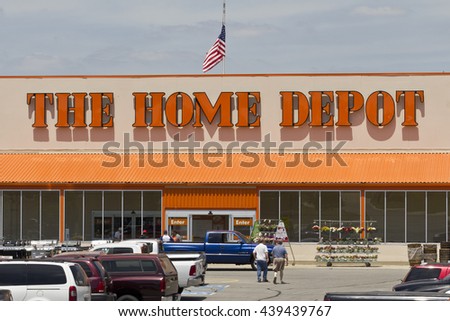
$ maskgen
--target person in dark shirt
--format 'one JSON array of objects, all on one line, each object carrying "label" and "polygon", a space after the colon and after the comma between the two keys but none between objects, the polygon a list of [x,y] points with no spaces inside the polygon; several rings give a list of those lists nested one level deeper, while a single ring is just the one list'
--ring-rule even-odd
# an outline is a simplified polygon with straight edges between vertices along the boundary
[{"label": "person in dark shirt", "polygon": [[288,264],[288,254],[286,250],[283,245],[283,243],[280,239],[276,241],[276,246],[274,247],[272,251],[273,261],[274,269],[273,267],[274,274],[273,283],[277,285],[277,279],[279,275],[280,284],[286,284],[283,280],[284,273],[284,269]]}]

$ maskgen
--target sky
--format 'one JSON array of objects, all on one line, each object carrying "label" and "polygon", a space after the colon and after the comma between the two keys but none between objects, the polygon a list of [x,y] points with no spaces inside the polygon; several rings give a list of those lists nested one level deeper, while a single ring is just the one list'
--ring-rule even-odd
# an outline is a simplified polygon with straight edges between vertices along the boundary
[{"label": "sky", "polygon": [[[300,73],[429,72],[450,71],[450,0],[226,0],[226,61],[216,66],[208,74],[249,74]],[[202,65],[205,55],[220,33],[223,13],[223,0],[0,0],[0,76],[64,75],[137,75],[202,74]]]}]

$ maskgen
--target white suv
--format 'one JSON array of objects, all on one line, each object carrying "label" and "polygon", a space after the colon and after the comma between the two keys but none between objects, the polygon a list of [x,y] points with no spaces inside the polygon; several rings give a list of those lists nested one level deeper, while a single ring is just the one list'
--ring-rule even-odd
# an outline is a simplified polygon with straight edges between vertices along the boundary
[{"label": "white suv", "polygon": [[81,267],[77,263],[59,262],[19,261],[0,261],[0,288],[10,290],[15,301],[91,301],[91,289],[88,277]]}]

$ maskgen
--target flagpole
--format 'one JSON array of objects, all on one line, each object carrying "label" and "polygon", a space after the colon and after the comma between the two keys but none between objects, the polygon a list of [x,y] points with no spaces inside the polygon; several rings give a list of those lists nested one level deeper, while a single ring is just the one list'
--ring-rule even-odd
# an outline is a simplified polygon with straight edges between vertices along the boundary
[{"label": "flagpole", "polygon": [[225,67],[226,45],[226,40],[225,17],[226,7],[225,0],[223,0],[223,12],[221,32],[220,33],[213,45],[208,51],[203,62],[203,67],[202,65],[203,72],[207,72],[221,62],[223,63],[223,74],[225,74]]},{"label": "flagpole", "polygon": [[[222,25],[225,26],[226,10],[226,5],[225,0],[223,0],[223,10]],[[226,54],[223,58],[223,74],[225,74],[225,64]]]}]

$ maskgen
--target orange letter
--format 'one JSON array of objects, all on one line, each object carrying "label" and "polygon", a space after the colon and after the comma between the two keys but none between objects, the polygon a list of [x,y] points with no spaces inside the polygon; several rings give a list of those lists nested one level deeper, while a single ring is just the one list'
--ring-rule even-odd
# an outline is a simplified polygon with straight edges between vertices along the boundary
[{"label": "orange letter", "polygon": [[[282,99],[282,121],[279,126],[286,127],[300,126],[305,123],[308,118],[309,114],[309,105],[308,100],[305,95],[301,92],[296,91],[294,92],[280,92]],[[298,121],[294,124],[294,101],[297,97],[298,101],[298,112],[297,110],[298,117]]]},{"label": "orange letter", "polygon": [[[370,123],[376,126],[385,126],[391,122],[394,116],[395,112],[394,101],[392,97],[387,92],[383,91],[379,91],[371,94],[368,98],[366,104],[366,116]],[[381,98],[382,100],[383,111],[382,122],[379,122],[378,118],[378,111],[379,107],[378,102],[378,98]]]},{"label": "orange letter", "polygon": [[[191,99],[187,94],[182,92],[178,92],[173,94],[168,97],[166,104],[166,108],[165,110],[167,121],[174,126],[180,127],[184,127],[191,121],[193,117],[194,109],[193,103]],[[179,102],[180,103],[181,117],[181,123],[178,123],[178,119],[177,115]]]},{"label": "orange letter", "polygon": [[151,116],[151,120],[150,127],[164,127],[163,119],[163,115],[162,111],[164,93],[158,92],[160,93],[150,93],[151,98],[151,107],[147,107],[146,104],[147,93],[132,93],[135,98],[135,121],[132,127],[147,127],[146,116],[146,111],[148,110],[152,112]]},{"label": "orange letter", "polygon": [[[58,121],[56,127],[70,127],[68,120],[70,110],[74,110],[74,123],[71,125],[74,127],[87,127],[85,120],[85,101],[86,93],[75,93],[73,94],[63,93],[54,94],[58,97],[57,107],[58,113]],[[74,99],[73,100],[73,107],[69,107],[69,98],[71,95]]]},{"label": "orange letter", "polygon": [[53,103],[53,94],[43,93],[44,94],[32,93],[28,93],[27,96],[27,105],[31,105],[32,98],[34,97],[35,107],[35,121],[32,126],[36,128],[44,128],[48,127],[47,123],[46,122],[46,114],[45,110],[46,104],[46,99],[48,99],[50,105],[54,104]]},{"label": "orange letter", "polygon": [[[361,93],[354,91],[335,91],[338,98],[338,120],[336,123],[337,126],[350,126],[352,125],[349,120],[349,116],[351,112],[354,112],[359,110],[363,107],[364,103],[364,99]],[[350,96],[353,100],[352,106],[350,106]]]},{"label": "orange letter", "polygon": [[69,108],[74,110],[74,121],[73,126],[76,127],[87,127],[87,125],[85,122],[85,99],[87,95],[86,93],[75,93],[73,94],[74,98],[74,104],[73,108]]},{"label": "orange letter", "polygon": [[404,122],[401,124],[404,126],[417,126],[418,124],[416,121],[416,97],[418,97],[423,104],[424,100],[424,91],[423,90],[419,91],[396,91],[396,98],[397,104],[400,100],[401,96],[404,96]]},{"label": "orange letter", "polygon": [[[257,107],[260,102],[260,92],[237,92],[238,112],[238,121],[236,125],[238,127],[260,127],[260,117],[257,113]],[[249,115],[251,114],[255,116],[255,120],[250,124]],[[250,100],[252,100],[252,104],[250,106]]]},{"label": "orange letter", "polygon": [[56,93],[55,95],[57,98],[57,122],[55,126],[58,127],[70,127],[70,125],[68,121],[68,102],[70,94],[68,93]]},{"label": "orange letter", "polygon": [[[311,126],[333,126],[334,122],[334,116],[330,114],[330,103],[334,100],[332,91],[312,91],[308,93],[311,95],[311,122],[308,124]],[[323,114],[328,115],[328,121],[326,122],[323,121]],[[324,96],[328,97],[328,101],[323,105]]]},{"label": "orange letter", "polygon": [[233,94],[232,92],[222,92],[217,100],[215,105],[213,107],[205,92],[193,92],[196,99],[195,111],[196,110],[194,127],[202,127],[201,116],[202,115],[201,110],[202,111],[211,125],[214,118],[220,109],[220,121],[217,127],[232,127],[233,125],[231,121],[231,98]]},{"label": "orange letter", "polygon": [[[90,126],[93,127],[112,127],[113,123],[113,119],[110,113],[110,103],[113,103],[113,93],[90,93],[91,98],[91,106],[92,120]],[[103,98],[107,98],[110,102],[103,105]],[[108,121],[106,122],[103,121],[103,115],[107,116]]]}]

